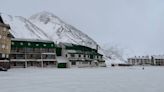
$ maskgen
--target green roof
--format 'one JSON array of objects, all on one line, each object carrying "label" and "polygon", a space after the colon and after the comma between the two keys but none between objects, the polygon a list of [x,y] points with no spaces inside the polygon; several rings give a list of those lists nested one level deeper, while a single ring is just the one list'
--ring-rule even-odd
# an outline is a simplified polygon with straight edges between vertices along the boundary
[{"label": "green roof", "polygon": [[86,51],[93,52],[97,52],[97,50],[86,46],[73,44],[69,43],[62,43],[65,47],[65,49],[70,50],[77,50]]},{"label": "green roof", "polygon": [[94,52],[84,52],[78,51],[76,52],[69,52],[69,54],[79,54],[92,55],[103,56],[102,54]]},{"label": "green roof", "polygon": [[62,43],[62,45],[64,45],[66,50],[74,50],[74,52],[69,52],[67,53],[74,54],[80,54],[93,55],[103,56],[103,55],[97,52],[97,50],[86,46],[73,44],[71,43]]},{"label": "green roof", "polygon": [[57,46],[53,43],[55,42],[43,40],[39,40],[35,39],[37,40],[27,39],[12,39],[11,42],[11,47],[26,48],[24,47],[35,48],[54,48]]}]

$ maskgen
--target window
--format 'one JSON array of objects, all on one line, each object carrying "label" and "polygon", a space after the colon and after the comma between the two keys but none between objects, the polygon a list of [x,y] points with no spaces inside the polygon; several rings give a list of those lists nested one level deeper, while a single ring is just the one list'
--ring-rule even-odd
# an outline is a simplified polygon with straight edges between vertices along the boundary
[{"label": "window", "polygon": [[32,45],[30,44],[32,43],[28,43],[28,46]]},{"label": "window", "polygon": [[95,57],[92,55],[90,55],[90,59],[93,59]]},{"label": "window", "polygon": [[21,54],[17,54],[16,57],[16,59],[25,59],[25,55]]},{"label": "window", "polygon": [[49,52],[49,49],[47,48],[42,48],[42,52]]},{"label": "window", "polygon": [[22,41],[20,44],[21,45],[23,45]]},{"label": "window", "polygon": [[80,57],[81,57],[80,53],[79,56]]},{"label": "window", "polygon": [[67,54],[64,56],[67,57]]},{"label": "window", "polygon": [[46,45],[47,44],[43,44],[44,48]]},{"label": "window", "polygon": [[40,50],[39,48],[33,48],[33,52],[37,53],[41,51]]},{"label": "window", "polygon": [[5,47],[5,45],[2,45],[3,50]]},{"label": "window", "polygon": [[48,51],[49,52],[55,52],[54,49],[49,48]]},{"label": "window", "polygon": [[73,54],[71,54],[71,57],[75,57],[75,55]]},{"label": "window", "polygon": [[36,44],[36,46],[39,46],[39,44]]},{"label": "window", "polygon": [[55,45],[51,44],[51,48],[52,47]]},{"label": "window", "polygon": [[76,62],[73,62],[70,64],[75,65],[76,65]]},{"label": "window", "polygon": [[93,56],[95,57],[96,60],[97,58],[97,56]]},{"label": "window", "polygon": [[14,66],[16,66],[16,62],[14,62]]},{"label": "window", "polygon": [[2,54],[2,58],[5,58],[5,54]]},{"label": "window", "polygon": [[9,55],[6,55],[6,58],[9,58]]},{"label": "window", "polygon": [[33,48],[26,48],[27,53],[32,52],[33,52]]},{"label": "window", "polygon": [[82,62],[82,64],[88,64],[88,62]]}]

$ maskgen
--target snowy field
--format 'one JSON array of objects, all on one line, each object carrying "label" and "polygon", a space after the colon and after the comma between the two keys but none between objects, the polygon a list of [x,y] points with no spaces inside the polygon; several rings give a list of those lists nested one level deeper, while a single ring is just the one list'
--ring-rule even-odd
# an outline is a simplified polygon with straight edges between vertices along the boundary
[{"label": "snowy field", "polygon": [[124,67],[126,68],[118,67],[110,68],[112,67],[108,68],[76,68],[66,69],[46,68],[42,68],[44,69],[38,68],[16,69],[11,69],[7,72],[0,72],[0,92],[164,92],[164,67],[145,67],[145,70],[142,70],[142,67]]}]

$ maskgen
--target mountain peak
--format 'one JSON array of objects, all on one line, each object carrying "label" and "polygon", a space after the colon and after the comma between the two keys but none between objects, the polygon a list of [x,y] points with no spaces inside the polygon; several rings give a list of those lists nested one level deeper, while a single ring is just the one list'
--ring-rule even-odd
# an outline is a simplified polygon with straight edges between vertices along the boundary
[{"label": "mountain peak", "polygon": [[62,23],[63,21],[58,17],[52,13],[51,12],[43,11],[38,13],[37,13],[33,15],[29,18],[29,20],[38,21],[43,22],[41,23],[47,24],[49,22],[53,22],[51,21],[58,23]]},{"label": "mountain peak", "polygon": [[44,30],[44,32],[48,35],[51,40],[61,42],[67,42],[83,45],[94,48],[96,47],[97,43],[91,38],[86,34],[79,30],[73,26],[66,23],[52,13],[45,11],[41,12],[35,14],[31,16],[29,20],[33,23],[40,28]]}]

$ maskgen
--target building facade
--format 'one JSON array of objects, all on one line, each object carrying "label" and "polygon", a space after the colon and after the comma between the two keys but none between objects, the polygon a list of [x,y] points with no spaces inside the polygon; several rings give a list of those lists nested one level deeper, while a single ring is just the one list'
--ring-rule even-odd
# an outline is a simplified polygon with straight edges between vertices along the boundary
[{"label": "building facade", "polygon": [[56,67],[57,63],[56,56],[55,46],[54,42],[45,40],[22,39],[12,39],[11,42],[11,47],[10,62],[10,66],[13,67],[25,67],[23,68],[30,67]]},{"label": "building facade", "polygon": [[71,67],[93,67],[97,66],[104,67],[106,66],[105,61],[104,59],[103,61],[103,55],[99,54],[96,49],[93,49],[85,46],[72,44],[70,43],[61,43],[59,44],[62,49],[61,53],[62,51],[62,54],[61,55],[67,59],[69,63],[68,62],[70,68]]},{"label": "building facade", "polygon": [[54,42],[45,40],[24,39],[17,39],[13,38],[12,40],[11,38],[11,43],[10,62],[10,66],[11,68],[16,67],[26,68],[27,67],[56,67],[61,68],[80,67],[101,67],[106,67],[105,60],[103,60],[103,55],[99,54],[96,49],[93,49],[85,46],[77,45],[69,43],[61,43],[58,45],[54,44]]},{"label": "building facade", "polygon": [[140,56],[136,57],[137,56],[130,58],[128,58],[128,63],[132,65],[152,65],[154,63],[152,62],[151,61],[151,60],[149,56]]},{"label": "building facade", "polygon": [[132,58],[128,58],[128,64],[135,65],[149,65],[160,66],[164,66],[164,55],[155,55],[151,56],[144,56],[140,57],[142,56],[136,57],[136,56]]},{"label": "building facade", "polygon": [[155,56],[151,56],[151,60],[154,64],[155,65],[160,66],[164,66],[164,55],[153,55]]},{"label": "building facade", "polygon": [[0,67],[1,67],[9,68],[9,56],[10,52],[11,38],[9,31],[10,28],[9,25],[5,24],[2,19],[0,15]]}]

